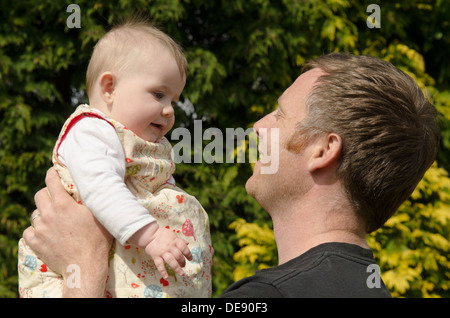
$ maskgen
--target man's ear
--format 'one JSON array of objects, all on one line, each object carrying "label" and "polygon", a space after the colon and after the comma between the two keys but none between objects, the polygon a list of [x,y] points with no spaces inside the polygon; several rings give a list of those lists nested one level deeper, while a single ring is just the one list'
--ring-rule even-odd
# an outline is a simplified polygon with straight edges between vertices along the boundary
[{"label": "man's ear", "polygon": [[100,87],[100,91],[103,101],[107,104],[112,104],[114,99],[114,92],[116,81],[114,74],[108,71],[101,74],[99,82]]},{"label": "man's ear", "polygon": [[314,172],[320,169],[325,168],[332,165],[338,161],[341,155],[342,149],[342,138],[338,135],[334,133],[328,133],[327,135],[321,136],[316,139],[311,146],[312,151],[312,155],[309,162],[308,167],[309,172]]}]

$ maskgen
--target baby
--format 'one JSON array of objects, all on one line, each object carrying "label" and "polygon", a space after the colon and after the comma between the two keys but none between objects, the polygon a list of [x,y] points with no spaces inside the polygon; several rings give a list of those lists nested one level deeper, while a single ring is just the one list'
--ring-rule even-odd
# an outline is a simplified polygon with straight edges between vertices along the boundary
[{"label": "baby", "polygon": [[[114,28],[99,40],[95,48],[87,70],[87,89],[90,105],[80,105],[64,124],[53,153],[53,161],[68,192],[80,203],[85,204],[112,235],[115,239],[110,253],[109,266],[105,292],[107,297],[211,297],[211,263],[213,251],[211,246],[208,217],[198,200],[176,187],[172,174],[176,171],[171,156],[171,145],[165,137],[174,124],[174,109],[185,85],[187,62],[180,47],[167,35],[146,22],[140,21],[128,21]],[[19,292],[22,297],[62,297],[62,277],[52,271],[38,259],[22,239],[19,243]]]}]

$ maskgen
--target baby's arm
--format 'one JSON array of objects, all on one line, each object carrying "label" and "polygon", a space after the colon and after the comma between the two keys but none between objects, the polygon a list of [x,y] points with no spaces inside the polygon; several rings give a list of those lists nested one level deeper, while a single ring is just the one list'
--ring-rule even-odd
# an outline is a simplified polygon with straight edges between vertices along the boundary
[{"label": "baby's arm", "polygon": [[164,277],[168,277],[163,262],[166,261],[177,273],[181,273],[181,266],[185,265],[184,255],[190,259],[190,253],[185,242],[167,229],[160,229],[155,220],[128,189],[123,181],[125,177],[125,158],[122,146],[113,127],[104,120],[95,118],[85,118],[79,122],[70,130],[60,148],[59,152],[61,161],[67,166],[83,202],[112,235],[123,245],[128,241],[142,248],[152,257],[157,268]]}]

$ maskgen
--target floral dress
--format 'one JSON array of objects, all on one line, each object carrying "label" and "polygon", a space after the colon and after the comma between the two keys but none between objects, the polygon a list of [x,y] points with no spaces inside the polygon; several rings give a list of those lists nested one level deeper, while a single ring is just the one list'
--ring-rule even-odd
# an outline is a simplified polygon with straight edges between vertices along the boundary
[{"label": "floral dress", "polygon": [[[106,280],[106,297],[148,297],[155,298],[178,297],[211,297],[211,267],[213,252],[210,239],[208,215],[196,198],[183,191],[168,181],[176,169],[171,157],[171,146],[165,137],[154,143],[143,140],[121,124],[107,117],[87,105],[80,105],[64,124],[53,152],[53,161],[65,187],[78,203],[82,203],[77,189],[66,167],[58,161],[58,148],[68,131],[80,120],[86,117],[94,117],[104,119],[114,127],[122,145],[126,159],[126,173],[125,182],[128,188],[156,220],[159,226],[171,229],[174,233],[188,242],[193,259],[186,262],[183,276],[178,275],[166,265],[169,275],[167,280],[160,275],[153,261],[143,250],[132,245],[122,245],[114,240],[109,257],[109,270]],[[45,265],[21,239],[19,243],[19,292],[21,297],[62,297],[63,278]]]}]

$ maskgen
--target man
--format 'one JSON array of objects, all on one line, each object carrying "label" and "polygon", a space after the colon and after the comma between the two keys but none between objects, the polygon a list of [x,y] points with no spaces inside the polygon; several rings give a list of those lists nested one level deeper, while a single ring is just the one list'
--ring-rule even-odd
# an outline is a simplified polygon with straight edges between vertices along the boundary
[{"label": "man", "polygon": [[[279,258],[279,266],[261,271],[232,285],[223,293],[222,297],[390,297],[389,293],[382,282],[377,286],[368,283],[374,259],[365,239],[366,235],[382,226],[409,196],[434,160],[439,140],[436,109],[426,99],[415,82],[408,76],[390,64],[376,58],[335,53],[318,58],[305,65],[303,72],[278,100],[279,107],[255,124],[255,130],[262,140],[271,138],[271,129],[278,129],[279,141],[268,140],[267,145],[279,142],[279,154],[272,153],[270,148],[262,156],[278,155],[279,168],[276,174],[261,174],[262,162],[257,162],[245,188],[272,217]],[[56,182],[57,177],[51,170],[46,179],[52,199],[42,189],[35,197],[40,216],[34,220],[34,231],[30,228],[24,232],[25,241],[54,269],[62,271],[71,263],[81,264],[89,275],[93,272],[87,264],[92,256],[104,265],[109,241],[95,224],[84,207],[73,204]],[[103,266],[86,284],[83,293],[89,296],[101,296]],[[79,233],[71,233],[66,222],[85,222],[84,227],[93,238],[86,239]],[[57,260],[55,255],[67,250],[75,251]],[[76,253],[80,245],[90,251]],[[68,289],[67,296],[82,292]],[[93,255],[96,244],[101,255]]]}]

